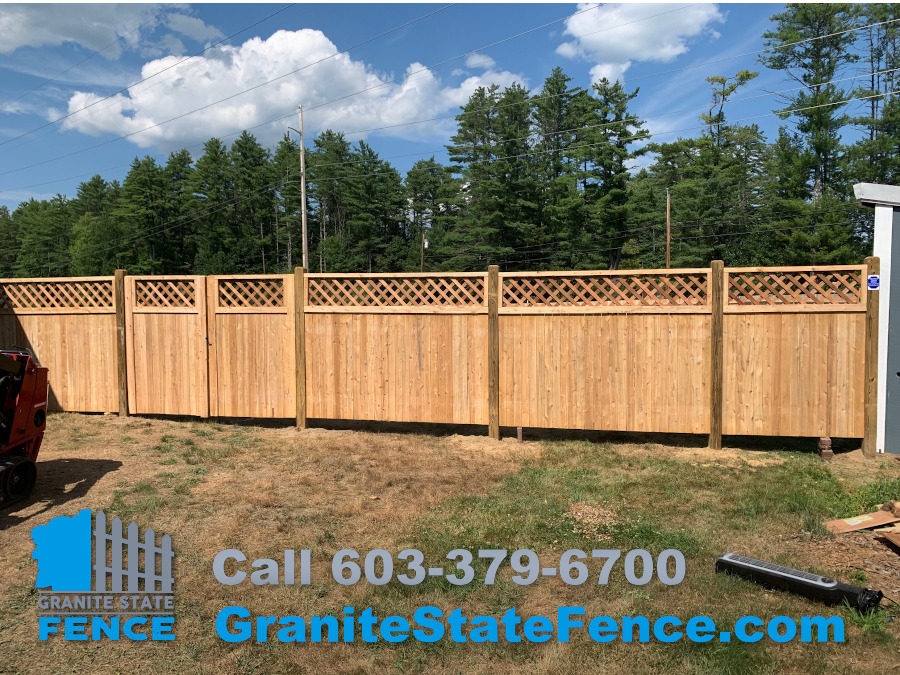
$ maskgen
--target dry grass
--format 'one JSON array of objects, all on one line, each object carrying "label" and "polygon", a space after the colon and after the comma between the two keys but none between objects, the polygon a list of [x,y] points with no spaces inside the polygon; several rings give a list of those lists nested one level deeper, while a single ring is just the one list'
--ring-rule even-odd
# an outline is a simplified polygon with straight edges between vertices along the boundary
[{"label": "dry grass", "polygon": [[[897,629],[880,615],[868,620],[850,614],[848,645],[660,645],[594,644],[580,636],[568,644],[522,645],[337,645],[225,644],[214,635],[214,615],[226,605],[245,605],[254,615],[337,614],[346,605],[409,616],[417,607],[431,603],[447,610],[461,605],[467,615],[495,614],[515,605],[521,614],[550,614],[558,605],[585,605],[589,614],[708,615],[724,626],[746,612],[761,616],[819,614],[830,610],[788,594],[772,592],[711,572],[717,554],[734,551],[860,581],[860,570],[890,594],[900,595],[900,556],[823,537],[818,524],[822,516],[852,504],[859,486],[900,478],[900,464],[859,460],[858,452],[840,455],[828,469],[812,457],[789,451],[757,452],[565,441],[495,443],[484,438],[245,426],[210,422],[53,415],[41,457],[39,485],[32,501],[0,511],[0,673],[90,672],[337,673],[400,672],[567,673],[576,671],[733,673],[752,672],[887,672],[897,664]],[[38,642],[31,528],[83,508],[99,508],[172,536],[176,546],[177,639],[172,643],[66,643],[59,639]],[[569,587],[556,578],[522,587],[510,583],[508,565],[495,586],[450,587],[443,579],[429,579],[419,586],[340,586],[331,580],[330,558],[337,549],[419,548],[436,563],[452,548],[534,548],[546,565],[569,547],[589,548],[599,540],[604,548],[680,548],[688,557],[688,576],[682,585],[631,587],[617,570],[606,587]],[[280,558],[282,549],[313,549],[312,587],[224,587],[212,578],[211,558],[223,548],[239,548],[251,558]],[[842,546],[840,560],[822,553],[833,544]]]}]

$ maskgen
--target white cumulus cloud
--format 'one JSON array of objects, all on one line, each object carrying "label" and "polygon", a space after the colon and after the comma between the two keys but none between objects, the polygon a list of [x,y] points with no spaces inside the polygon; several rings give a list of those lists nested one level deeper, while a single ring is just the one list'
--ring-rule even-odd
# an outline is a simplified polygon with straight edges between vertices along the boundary
[{"label": "white cumulus cloud", "polygon": [[711,25],[724,22],[724,16],[715,4],[696,4],[679,9],[668,4],[611,4],[600,6],[588,3],[578,5],[579,11],[597,6],[594,10],[577,14],[567,19],[564,33],[573,39],[558,45],[557,53],[562,56],[594,63],[591,72],[593,77],[603,76],[620,79],[634,62],[646,61],[667,62],[688,51],[690,40],[705,33],[718,37]]},{"label": "white cumulus cloud", "polygon": [[[221,46],[172,69],[100,104],[101,95],[81,90],[70,97],[65,128],[91,135],[139,133],[129,139],[140,147],[166,150],[202,142],[213,136],[227,136],[242,129],[258,126],[292,111],[302,102],[304,108],[304,125],[312,134],[328,127],[343,132],[395,125],[445,115],[466,102],[475,88],[495,83],[505,87],[516,81],[526,84],[522,75],[490,68],[453,86],[443,85],[438,75],[418,62],[410,64],[401,76],[379,73],[367,64],[340,53],[337,48],[320,30],[303,29],[295,31],[278,31],[267,39],[253,38],[238,46]],[[446,132],[445,125],[434,123],[403,126],[384,132],[408,138],[420,138]],[[288,118],[253,131],[263,141],[271,144],[296,122]],[[147,78],[179,62],[179,57],[169,56],[144,63],[140,78]],[[248,92],[240,93],[297,69],[300,71]],[[210,106],[193,114],[185,114],[205,106]],[[95,103],[88,111],[76,112]],[[160,124],[184,114],[180,119]]]}]

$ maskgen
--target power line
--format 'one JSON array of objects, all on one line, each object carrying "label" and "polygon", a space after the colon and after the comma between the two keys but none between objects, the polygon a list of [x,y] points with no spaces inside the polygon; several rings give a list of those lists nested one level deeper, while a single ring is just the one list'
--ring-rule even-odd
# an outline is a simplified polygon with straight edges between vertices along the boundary
[{"label": "power line", "polygon": [[[117,244],[92,251],[92,253],[97,254],[117,249],[124,245],[128,245],[161,234],[177,227],[189,224],[202,218],[222,211],[260,193],[282,187],[288,183],[279,181],[249,192],[242,194],[214,207],[180,217],[173,221],[168,221],[159,225],[142,235],[126,235],[117,239]],[[69,253],[58,260],[70,263],[73,254]],[[19,249],[0,249],[1,253],[10,253]],[[48,237],[47,242],[58,237]]]},{"label": "power line", "polygon": [[740,232],[701,235],[673,238],[673,241],[682,241],[713,238],[722,238],[736,236],[744,236],[753,235],[765,233],[790,231],[804,229],[814,229],[820,227],[844,227],[859,224],[855,221],[846,221],[837,223],[818,223],[814,224],[777,228],[763,228],[755,230]]},{"label": "power line", "polygon": [[[218,213],[254,195],[290,184],[290,182],[277,181],[260,188],[237,196],[221,204],[168,221],[159,225],[142,235],[126,235],[115,240],[116,244],[91,251],[94,255],[117,249],[160,234],[175,228],[195,222],[204,217]],[[829,226],[829,227],[853,225],[853,220],[840,223],[825,223],[779,228],[768,228],[743,232],[711,234],[673,238],[672,241],[680,241],[737,236],[746,236]],[[542,244],[515,248],[511,253],[504,253],[505,261],[509,261],[509,256],[530,249],[570,243],[569,239],[553,242],[546,242]],[[574,249],[569,253],[580,255],[588,253],[607,252],[619,249],[621,245],[604,249]],[[461,251],[433,254],[428,258],[451,258],[473,252],[471,248]],[[630,234],[646,231],[646,227],[633,230],[613,233],[612,237],[626,237]],[[520,262],[539,262],[559,257],[558,254],[535,259],[530,257],[523,258]],[[73,256],[70,252],[59,259],[57,263],[70,262]],[[17,252],[20,248],[0,249],[0,253],[9,254]],[[810,216],[840,211],[836,209],[816,212]],[[46,237],[47,242],[58,237]]]},{"label": "power line", "polygon": [[[867,100],[900,92],[900,89],[882,94],[853,98],[801,108],[745,117],[730,121],[729,124],[733,124],[768,117],[795,113],[830,106],[839,105],[858,100]],[[534,155],[557,153],[560,149],[532,150],[512,155],[493,157],[491,161],[517,159]],[[707,128],[707,124],[654,133],[648,131],[645,139]],[[354,164],[370,160],[351,160],[347,162],[339,162],[316,164],[311,165],[310,171],[327,166],[342,166]],[[595,143],[572,144],[566,147],[565,151],[572,151],[590,148],[605,144],[606,140]],[[420,156],[433,154],[440,151],[431,150],[422,152],[411,153],[377,158],[382,161],[399,157]],[[383,173],[369,173],[346,176],[330,177],[326,180],[335,181],[372,176],[383,175]],[[513,139],[503,139],[502,143],[519,140],[526,140],[530,136]],[[595,126],[607,126],[613,124],[627,123],[629,119],[624,120]],[[580,130],[587,127],[580,127],[572,130]],[[397,171],[392,166],[390,171]],[[474,178],[471,182],[477,182]]]},{"label": "power line", "polygon": [[[536,258],[529,256],[516,256],[513,254],[487,254],[486,257],[490,259],[500,260],[501,255],[505,263],[519,264],[544,262],[551,260],[559,259],[559,254],[543,256]],[[574,250],[564,253],[576,256],[594,253],[607,253],[618,250],[622,246],[614,246],[614,247]],[[798,228],[784,228],[761,231],[754,231],[749,235],[769,234],[787,230],[788,229],[800,229]],[[717,236],[715,235],[706,235],[707,238]]]},{"label": "power line", "polygon": [[[14,173],[50,163],[101,147],[142,133],[196,113],[237,97],[330,59],[431,16],[452,6],[451,4],[420,17],[320,60],[266,81],[222,99],[136,131],[56,157],[12,170],[0,172],[0,176]],[[596,9],[600,6],[596,5],[509,37],[494,42],[416,71],[410,75],[450,62],[517,38],[568,19],[579,14]],[[307,108],[308,111],[388,85],[406,77],[402,76]],[[252,128],[256,128],[293,116],[293,112],[275,120]],[[37,128],[43,128],[65,118],[60,118]],[[19,136],[1,143],[0,145],[15,139]],[[34,129],[23,136],[38,130]],[[71,116],[74,112],[65,117]]]},{"label": "power line", "polygon": [[[750,52],[732,57],[728,57],[704,63],[681,67],[677,69],[673,69],[643,76],[637,78],[633,78],[628,81],[632,82],[650,77],[654,77],[659,75],[668,74],[698,67],[705,65],[709,65],[723,61],[750,55],[761,53],[775,49],[785,48],[799,44],[826,38],[866,29],[867,28],[893,23],[900,20],[900,19],[894,19],[875,23],[838,32],[821,36],[815,36],[783,45],[779,45],[774,47],[768,47],[754,52]],[[200,108],[170,119],[150,126],[144,129],[139,130],[96,145],[87,147],[69,154],[54,158],[48,160],[9,171],[0,173],[0,176],[24,170],[56,161],[67,157],[94,149],[108,144],[114,142],[128,138],[143,132],[182,118],[194,113],[208,108],[235,97],[271,82],[298,71],[291,71],[293,72],[263,83],[262,84],[234,95]],[[464,53],[455,57],[424,67],[424,68],[409,74],[411,75],[440,66],[463,57],[468,56],[511,40],[560,22],[567,20],[572,17],[590,10],[596,9],[601,5],[597,5],[579,11],[567,16],[534,28],[489,44]],[[402,78],[398,77],[375,86],[367,88],[339,98],[324,102],[308,108],[309,111],[341,100],[382,87],[409,76],[407,75]],[[292,116],[293,112],[291,113],[258,125],[253,126],[245,130],[250,130],[262,127],[288,118]],[[47,126],[76,113],[80,111],[74,111],[68,115],[48,123],[38,128],[39,129]],[[652,18],[660,15],[651,15],[653,16],[647,17],[623,24],[621,26],[628,25],[635,22]],[[669,10],[669,12],[663,12],[663,14],[684,9],[694,5],[687,5],[689,6],[679,8],[675,10]],[[600,32],[620,27],[620,26],[616,26],[603,29],[600,31],[593,31],[596,32]],[[92,105],[108,99],[116,94],[110,96],[93,103]],[[235,132],[222,137],[227,137],[242,132]],[[0,143],[1,145],[16,139],[14,138]],[[580,36],[572,36],[575,37],[581,37],[592,33],[588,33]],[[126,88],[116,93],[120,93],[127,90]],[[867,100],[865,99],[848,99],[851,100]],[[31,133],[38,129],[35,129],[25,134]],[[248,27],[238,32],[242,32],[250,27]],[[91,106],[88,106],[80,110],[83,110]],[[447,7],[438,10],[436,11],[441,11]],[[352,49],[361,45],[359,45],[350,48]],[[284,11],[287,7],[279,11]],[[822,85],[813,85],[817,87]],[[791,90],[783,90],[787,92]],[[672,114],[670,113],[662,113],[665,114]],[[146,81],[144,79],[140,82]],[[197,54],[203,53],[202,51]],[[376,40],[377,38],[371,38]],[[179,64],[175,64],[176,67]],[[771,93],[766,95],[772,95]],[[743,100],[749,100],[748,98]],[[20,136],[15,138],[20,138]],[[135,84],[141,83],[139,82]]]},{"label": "power line", "polygon": [[[126,139],[184,118],[278,81],[296,73],[334,58],[410,25],[454,6],[450,4],[361,42],[346,49],[335,53],[276,77],[264,81],[249,88],[179,115],[132,132],[66,154],[0,173],[0,175],[6,175],[48,164]],[[9,140],[14,140],[66,118],[76,114],[74,112],[46,124],[36,129]],[[83,110],[92,106],[86,106]]]},{"label": "power line", "polygon": [[294,6],[292,3],[270,14],[256,22],[251,24],[207,47],[185,58],[178,62],[123,88],[80,109],[68,113],[19,135],[0,142],[1,146],[24,137],[55,124],[125,92],[134,87],[157,77],[161,74],[178,66],[218,46],[236,36],[262,23]]},{"label": "power line", "polygon": [[100,49],[92,52],[90,55],[65,69],[54,76],[45,80],[33,88],[5,104],[7,106],[14,104],[50,83],[58,80],[61,76],[66,74],[75,68],[85,63],[123,40],[132,34],[139,31],[148,25],[158,20],[164,15],[172,11],[172,8],[162,8],[159,12],[133,30],[124,34]]},{"label": "power line", "polygon": [[767,47],[763,49],[727,57],[674,69],[659,72],[629,79],[629,83],[668,74],[715,64],[730,60],[763,53],[777,49],[782,49],[813,41],[824,39],[862,30],[873,27],[898,22],[900,19],[893,19],[866,25],[820,36],[816,36],[772,47]]},{"label": "power line", "polygon": [[[618,125],[644,121],[648,119],[698,110],[704,110],[708,108],[708,104],[687,108],[644,116],[636,116],[628,117],[618,120],[592,125],[584,125],[540,135],[544,138],[560,135],[577,131],[582,131],[590,129],[599,129]],[[794,113],[832,105],[840,105],[857,100],[867,100],[889,95],[897,92],[888,92],[883,94],[881,93],[870,96],[847,99],[843,101],[833,102],[803,108],[787,109],[770,113],[733,120],[728,124],[770,116],[780,116],[786,113]],[[728,101],[727,103],[738,103],[773,95],[778,95],[796,89],[788,89],[761,95]],[[438,149],[426,151],[385,157],[384,159],[413,156],[419,156],[442,152]],[[530,135],[514,138],[504,138],[499,142],[504,143],[527,140],[535,136],[532,132]],[[319,164],[318,167],[350,164],[362,162],[367,160],[352,160],[347,162]],[[568,146],[562,149],[555,149],[549,152],[561,152],[565,150],[575,149],[581,146]],[[684,131],[708,127],[710,124],[704,124],[699,127],[692,127],[684,129]],[[883,73],[897,71],[899,67],[878,72]],[[495,159],[506,159],[520,156],[509,156]],[[647,132],[650,138],[654,136],[651,132]],[[862,77],[869,76],[872,74],[860,76]],[[660,133],[673,133],[669,131]],[[358,132],[346,132],[350,134]]]},{"label": "power line", "polygon": [[[643,116],[633,116],[622,120],[595,125],[590,125],[554,132],[545,136],[552,136],[570,132],[596,128],[631,122],[644,121],[648,119],[698,110],[708,109],[708,104],[699,106]],[[111,167],[64,178],[29,185],[3,189],[0,192],[10,192],[32,188],[94,175],[100,172],[130,166],[130,162]],[[343,132],[346,135],[352,135],[435,121],[447,119],[455,119],[459,114],[450,115],[367,129]],[[755,96],[726,101],[726,105],[742,102],[809,88],[810,87],[796,87],[773,92],[769,92]],[[821,86],[838,82],[863,78],[898,71],[899,67],[832,80],[815,86]],[[381,159],[387,159],[434,154],[442,151],[442,149],[428,151],[389,156]],[[317,166],[332,166],[359,163],[367,160],[351,160],[347,162],[321,164]],[[560,97],[555,95],[546,97],[542,96],[532,97],[528,102]],[[493,105],[493,109],[522,105],[522,103]],[[183,149],[192,149],[206,144],[205,142],[187,146]],[[504,139],[504,142],[525,139],[531,136],[514,139]],[[165,157],[164,152],[152,156],[156,158]],[[264,125],[258,125],[247,130],[252,130]],[[484,107],[471,112],[484,111]],[[878,94],[874,97],[889,95],[887,94]],[[704,124],[700,128],[708,126]],[[235,135],[243,131],[230,135]],[[776,115],[780,113],[771,113]]]},{"label": "power line", "polygon": [[[630,122],[640,121],[668,115],[707,109],[708,103],[700,106],[642,116],[636,116],[624,119],[620,121],[574,128],[549,134],[550,136],[584,129],[595,128]],[[130,166],[131,162],[127,162],[107,168],[44,182],[4,189],[0,192],[11,192],[33,188],[95,175],[101,172]],[[343,132],[346,136],[360,134],[429,122],[457,118],[460,114],[454,114],[367,129]],[[892,68],[833,80],[813,86],[822,86],[842,81],[859,79],[898,71],[900,68]],[[769,92],[755,96],[726,101],[726,105],[732,104],[809,88],[810,87],[796,87],[773,92]],[[401,158],[412,156],[419,156],[441,152],[441,149],[422,152],[389,156],[381,159]],[[563,95],[531,97],[528,102],[557,98]],[[347,162],[323,164],[318,166],[329,166],[358,163],[366,160],[351,160]],[[500,109],[521,104],[521,103],[492,105],[492,109]],[[191,149],[203,146],[207,142],[203,142],[184,147],[184,149]],[[247,129],[252,130],[271,123],[267,122]],[[157,153],[154,158],[163,158],[166,153]],[[240,133],[244,130],[221,137],[223,138]],[[483,111],[487,108],[480,108],[469,112]],[[881,96],[887,94],[879,94],[875,96]],[[701,128],[708,126],[704,124]]]},{"label": "power line", "polygon": [[[837,223],[819,223],[797,226],[774,228],[763,228],[744,232],[728,233],[715,233],[693,236],[673,237],[671,241],[679,241],[738,236],[753,234],[787,231],[827,226],[842,226],[854,224],[854,220]],[[573,242],[569,239],[558,239],[531,245],[515,247],[515,252],[544,252],[536,250]],[[653,229],[646,227],[638,227],[600,235],[607,239],[626,239]],[[437,258],[451,258],[476,252],[478,249],[469,248],[465,249],[450,250],[432,255],[432,259]],[[791,214],[795,217],[807,216],[812,217],[830,213],[848,213],[849,209],[832,209],[803,214]],[[562,256],[571,253],[584,253],[583,249],[574,249],[570,251],[561,251]],[[738,224],[733,222],[717,221],[713,223],[701,223],[707,225]],[[602,251],[616,250],[622,246],[617,246]],[[782,213],[772,215],[786,215]]]},{"label": "power line", "polygon": [[[636,78],[629,78],[628,83],[648,78],[687,70],[728,60],[745,56],[757,54],[776,49],[784,48],[824,38],[825,37],[830,37],[856,31],[875,26],[900,21],[900,19],[895,19],[846,30],[824,36],[816,36],[802,40],[771,48],[766,48],[753,52],[751,52],[704,63],[691,65],[650,74]],[[500,43],[493,43],[493,44],[478,48],[456,57],[434,64],[428,66],[418,71],[408,74],[411,75],[438,67],[457,59],[485,50]],[[294,113],[291,112],[287,114],[252,127],[249,129],[254,129],[269,125],[292,117]],[[320,107],[341,100],[347,97],[343,97],[340,99],[335,99],[319,104],[314,107]],[[377,85],[374,87],[356,92],[353,95],[366,92],[373,88],[377,88],[384,85]],[[402,78],[396,78],[383,84],[385,85],[394,82]],[[581,12],[577,12],[569,17],[565,17],[559,21],[570,18]],[[656,17],[657,15],[653,15],[639,20],[638,21]],[[603,30],[608,30],[620,27],[619,25]],[[512,38],[507,38],[507,40],[514,38],[518,36],[512,36]],[[629,24],[621,24],[621,26],[627,25]],[[572,36],[576,38],[580,36]],[[811,85],[814,86],[821,86],[819,85]]]},{"label": "power line", "polygon": [[[854,101],[868,100],[894,94],[900,90],[899,90],[862,97],[856,97],[844,100],[789,110],[780,111],[741,118],[729,121],[730,124],[768,117],[796,113],[828,106],[841,105]],[[654,133],[648,131],[645,140],[683,132],[701,130],[707,127],[707,124]],[[555,135],[592,128],[598,128],[640,120],[636,116],[618,121],[569,129],[551,134]],[[524,153],[493,158],[493,161],[509,159],[516,159],[528,156],[560,152],[559,148],[550,150],[534,150]],[[381,161],[414,156],[423,156],[440,152],[442,149],[432,150],[376,158]],[[338,162],[315,164],[310,167],[313,171],[319,168],[333,166],[340,166],[356,164],[370,160],[350,160],[346,162]],[[330,177],[329,180],[342,180],[380,175],[379,173],[371,173],[346,176]],[[606,141],[597,143],[566,146],[565,150],[569,151],[594,147],[601,145]],[[61,180],[2,190],[0,192],[10,192],[16,190],[26,189],[69,179],[59,179]],[[511,139],[503,139],[503,142],[510,142],[530,138],[530,136]],[[681,112],[699,109],[698,107],[674,112]],[[96,171],[81,176],[95,175]],[[661,113],[657,116],[673,113]],[[123,164],[113,168],[127,166]],[[11,173],[19,170],[4,172]],[[155,155],[160,158],[163,155]],[[396,171],[392,166],[391,170]]]},{"label": "power line", "polygon": [[[761,98],[780,95],[793,91],[797,91],[844,81],[864,78],[899,71],[899,67],[835,79],[815,85],[796,87],[773,92],[768,92],[754,96],[725,101],[725,105],[744,102]],[[359,134],[363,134],[418,124],[457,118],[466,113],[459,113],[451,115],[447,115],[366,129],[343,132],[347,136]],[[703,110],[709,108],[709,103],[704,105],[631,118],[627,118],[621,121],[635,121],[696,110]],[[521,103],[510,103],[474,109],[466,112],[482,112],[487,109],[497,110],[514,106],[521,105]],[[536,96],[529,99],[528,103],[562,97],[567,94],[545,96]],[[579,129],[593,127],[580,127],[553,133],[557,134]]]},{"label": "power line", "polygon": [[[771,234],[779,232],[802,229],[813,229],[825,226],[846,226],[855,224],[851,221],[843,223],[838,223],[828,224],[824,223],[812,225],[784,228],[775,228],[763,230],[757,230],[744,233],[734,233],[718,235],[714,234],[700,236],[695,239],[712,238],[730,236],[753,236],[763,234]],[[528,256],[516,256],[512,261],[513,264],[543,262],[549,260],[557,259],[559,254],[536,258]],[[620,249],[621,246],[604,248],[575,250],[569,252],[565,252],[575,255],[581,255],[589,253],[601,253],[614,251]],[[494,259],[496,259],[503,255],[506,262],[510,262],[509,258],[510,254],[499,254],[495,254]],[[679,240],[673,238],[673,242]]]}]

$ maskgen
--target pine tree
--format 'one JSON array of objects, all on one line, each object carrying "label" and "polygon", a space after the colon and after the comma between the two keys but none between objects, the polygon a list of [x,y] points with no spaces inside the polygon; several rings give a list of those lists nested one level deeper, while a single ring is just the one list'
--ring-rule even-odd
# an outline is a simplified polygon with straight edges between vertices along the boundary
[{"label": "pine tree", "polygon": [[49,201],[32,199],[20,205],[12,214],[13,226],[20,234],[18,241],[19,249],[13,272],[18,277],[66,276],[70,274],[69,255],[69,246],[71,233],[70,218],[70,204],[64,195],[58,195]]},{"label": "pine tree", "polygon": [[260,145],[255,136],[244,131],[234,143],[230,151],[233,170],[234,210],[238,232],[240,254],[232,257],[235,272],[265,273],[269,270],[266,265],[267,256],[274,256],[273,230],[275,207],[275,189],[277,182],[272,170],[269,151]]},{"label": "pine tree", "polygon": [[95,175],[88,181],[78,185],[77,197],[71,204],[72,231],[69,252],[72,274],[78,276],[103,275],[112,274],[123,259],[123,234],[119,220],[115,214],[119,206],[120,188],[117,182],[108,183],[100,175]]},{"label": "pine tree", "polygon": [[[608,269],[618,269],[621,260],[623,248],[630,237],[628,230],[628,198],[626,189],[630,176],[630,166],[632,161],[646,152],[646,148],[632,148],[634,144],[646,140],[649,135],[642,127],[643,123],[628,111],[628,104],[638,95],[638,89],[628,94],[619,82],[612,83],[605,77],[591,87],[597,96],[598,123],[586,133],[587,145],[593,146],[590,151],[595,168],[592,173],[594,179],[587,190],[593,194],[588,200],[593,203],[592,220],[603,244],[610,249],[606,254]],[[581,258],[585,261],[598,260],[598,256],[589,254]]]},{"label": "pine tree", "polygon": [[[578,165],[570,149],[582,131],[582,127],[598,123],[595,115],[587,118],[583,112],[595,113],[593,101],[582,88],[569,86],[571,79],[557,66],[545,81],[542,91],[533,99],[536,142],[535,153],[540,204],[539,226],[541,247],[539,253],[546,259],[535,266],[553,269],[574,265],[574,251],[586,247],[585,236],[587,213],[578,184]],[[586,97],[591,100],[589,107],[577,104]]]},{"label": "pine tree", "polygon": [[[273,241],[274,240],[276,264],[274,269],[292,271],[294,267],[302,264],[302,239],[301,222],[303,205],[301,203],[299,145],[286,134],[276,148],[273,159],[273,173],[278,185],[276,196],[276,218]],[[314,250],[318,239],[314,239],[308,243],[309,250]],[[313,230],[308,234],[317,235],[315,228],[307,228]]]},{"label": "pine tree", "polygon": [[450,215],[449,209],[448,188],[453,179],[447,169],[432,158],[417,161],[407,173],[405,178],[406,200],[409,225],[409,235],[412,246],[404,266],[407,271],[418,271],[423,264],[427,266],[433,252],[441,247],[446,229],[446,222]]},{"label": "pine tree", "polygon": [[3,243],[0,246],[0,277],[5,278],[12,277],[15,268],[18,240],[18,228],[7,207],[3,204],[0,208],[0,239]]},{"label": "pine tree", "polygon": [[500,206],[503,188],[495,169],[494,160],[501,154],[498,145],[498,120],[499,86],[493,85],[487,88],[478,87],[457,117],[458,129],[447,148],[452,164],[452,171],[461,177],[460,191],[454,201],[459,214],[444,238],[442,249],[438,252],[444,259],[443,268],[461,271],[480,270],[514,251],[505,244],[505,215]]},{"label": "pine tree", "polygon": [[117,255],[121,254],[127,269],[134,274],[162,274],[167,272],[167,262],[170,257],[169,228],[167,223],[168,207],[166,197],[167,188],[165,173],[152,157],[146,156],[143,160],[135,158],[123,183],[120,198],[114,214],[120,219],[123,236]]},{"label": "pine tree", "polygon": [[857,61],[859,56],[851,50],[856,39],[854,32],[846,32],[858,25],[852,5],[844,3],[801,3],[787,5],[785,11],[771,17],[776,24],[775,30],[764,33],[768,53],[760,57],[760,62],[772,69],[784,71],[802,86],[795,94],[783,95],[789,102],[785,115],[792,113],[800,120],[796,128],[805,138],[813,200],[818,200],[826,190],[841,192],[841,153],[840,130],[847,120],[841,109],[849,95],[839,84],[831,81],[838,78],[844,67]]},{"label": "pine tree", "polygon": [[96,215],[87,211],[79,217],[73,225],[69,250],[71,261],[71,273],[76,276],[112,275],[119,266],[121,257],[116,255],[117,244],[122,238],[122,233],[118,223],[111,213],[103,212]]},{"label": "pine tree", "polygon": [[76,199],[71,202],[72,215],[78,217],[87,213],[95,216],[110,212],[115,207],[118,196],[118,188],[105,180],[99,175],[95,175],[89,180],[78,185]]},{"label": "pine tree", "polygon": [[193,214],[196,199],[192,191],[192,175],[193,171],[191,155],[185,148],[169,155],[164,171],[166,186],[166,215],[172,226],[168,231],[165,267],[168,273],[176,273],[187,274],[191,272],[197,249],[197,222]]},{"label": "pine tree", "polygon": [[226,274],[235,272],[240,252],[240,237],[236,229],[233,205],[233,170],[230,156],[225,145],[218,139],[213,138],[206,142],[203,155],[196,161],[190,183],[192,193],[197,197],[193,214],[197,221],[197,252],[193,270],[198,274]]},{"label": "pine tree", "polygon": [[336,271],[349,267],[346,261],[348,237],[347,227],[348,211],[345,196],[346,181],[356,172],[350,145],[342,133],[326,130],[315,137],[313,150],[308,153],[307,171],[308,175],[307,189],[310,208],[308,227],[318,232],[315,249],[310,248],[310,266],[314,268],[316,259],[319,272]]}]

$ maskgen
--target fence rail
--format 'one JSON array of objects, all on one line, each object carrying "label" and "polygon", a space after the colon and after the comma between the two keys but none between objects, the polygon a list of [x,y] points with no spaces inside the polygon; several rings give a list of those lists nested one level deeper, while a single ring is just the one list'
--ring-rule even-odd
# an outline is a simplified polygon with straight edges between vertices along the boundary
[{"label": "fence rail", "polygon": [[311,274],[192,276],[125,276],[70,279],[13,279],[0,282],[0,339],[7,344],[29,344],[50,368],[51,404],[61,410],[255,417],[324,418],[484,424],[497,436],[500,425],[708,434],[714,448],[723,434],[867,437],[875,423],[863,415],[874,375],[867,318],[875,293],[866,290],[867,269],[876,268],[877,258],[864,265],[750,268],[712,268],[559,272],[386,274]]}]

